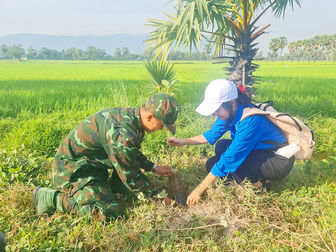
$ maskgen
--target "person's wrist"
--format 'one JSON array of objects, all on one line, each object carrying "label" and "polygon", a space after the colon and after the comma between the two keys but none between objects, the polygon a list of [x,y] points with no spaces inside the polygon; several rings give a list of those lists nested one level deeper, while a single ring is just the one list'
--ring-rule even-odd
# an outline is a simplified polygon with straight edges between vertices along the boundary
[{"label": "person's wrist", "polygon": [[202,188],[198,187],[195,188],[195,193],[200,197],[202,194],[203,193]]},{"label": "person's wrist", "polygon": [[154,164],[152,168],[152,172],[155,173],[156,173],[156,170],[158,166],[157,164]]}]

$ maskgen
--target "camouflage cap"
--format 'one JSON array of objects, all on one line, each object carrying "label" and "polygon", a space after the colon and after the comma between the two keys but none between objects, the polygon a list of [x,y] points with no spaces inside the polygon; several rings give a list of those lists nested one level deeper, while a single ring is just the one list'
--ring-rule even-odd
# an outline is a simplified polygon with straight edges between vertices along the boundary
[{"label": "camouflage cap", "polygon": [[153,114],[157,119],[161,120],[167,129],[173,134],[175,134],[176,130],[176,128],[174,124],[177,119],[178,115],[178,114],[181,110],[181,108],[175,98],[167,94],[163,93],[159,93],[152,96],[148,99],[144,105],[147,110],[153,113]]}]

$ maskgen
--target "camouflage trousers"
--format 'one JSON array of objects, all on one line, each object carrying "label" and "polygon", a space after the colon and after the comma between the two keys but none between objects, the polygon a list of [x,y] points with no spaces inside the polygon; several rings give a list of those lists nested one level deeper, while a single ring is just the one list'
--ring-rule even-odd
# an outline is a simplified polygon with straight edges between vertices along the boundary
[{"label": "camouflage trousers", "polygon": [[128,189],[125,187],[117,175],[113,174],[111,181],[103,181],[95,179],[91,181],[86,185],[71,195],[65,192],[61,192],[56,196],[57,205],[62,207],[57,209],[67,213],[72,213],[80,215],[90,215],[97,220],[108,220],[116,218],[123,214],[123,208],[120,204],[119,199],[120,195],[129,193]]}]

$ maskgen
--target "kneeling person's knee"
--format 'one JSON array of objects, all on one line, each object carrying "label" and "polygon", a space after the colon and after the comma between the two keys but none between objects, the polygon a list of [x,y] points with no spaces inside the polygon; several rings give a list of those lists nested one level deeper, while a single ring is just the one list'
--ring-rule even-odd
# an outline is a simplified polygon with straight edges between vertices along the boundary
[{"label": "kneeling person's knee", "polygon": [[114,193],[100,185],[94,184],[85,187],[78,191],[69,198],[72,203],[72,209],[70,211],[74,211],[81,215],[90,215],[98,220],[108,220],[119,217],[123,212],[118,200]]}]

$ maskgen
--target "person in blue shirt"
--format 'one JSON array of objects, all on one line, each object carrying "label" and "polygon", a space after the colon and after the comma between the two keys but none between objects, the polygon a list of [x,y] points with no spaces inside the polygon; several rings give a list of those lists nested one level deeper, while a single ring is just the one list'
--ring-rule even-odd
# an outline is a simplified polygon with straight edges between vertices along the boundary
[{"label": "person in blue shirt", "polygon": [[[256,106],[251,104],[248,96],[237,88],[232,81],[223,79],[218,79],[209,83],[205,91],[204,100],[195,110],[200,114],[206,116],[214,115],[218,117],[211,129],[201,135],[183,139],[175,137],[171,137],[167,139],[168,145],[173,146],[193,145],[210,143],[212,145],[217,142],[215,149],[215,156],[207,160],[206,164],[206,168],[209,173],[206,177],[188,196],[187,201],[188,206],[196,204],[205,190],[219,178],[225,177],[229,180],[234,180],[239,183],[245,179],[249,179],[256,186],[260,186],[267,181],[282,179],[288,175],[292,168],[294,163],[294,156],[288,158],[275,154],[275,151],[281,147],[288,145],[286,138],[276,126],[263,115],[252,115],[241,120],[245,107]],[[232,140],[226,139],[218,140],[228,131],[230,131]]]}]

